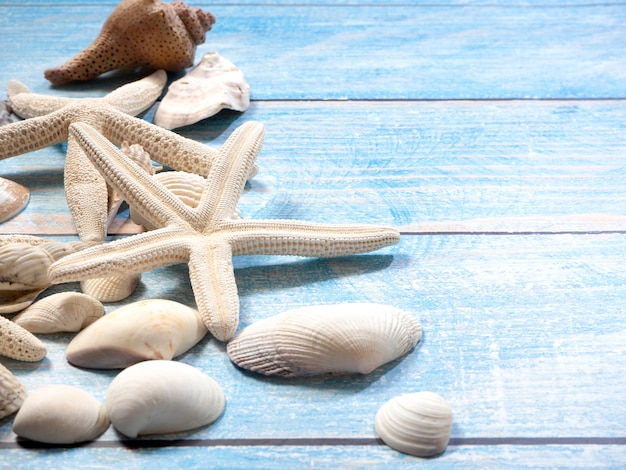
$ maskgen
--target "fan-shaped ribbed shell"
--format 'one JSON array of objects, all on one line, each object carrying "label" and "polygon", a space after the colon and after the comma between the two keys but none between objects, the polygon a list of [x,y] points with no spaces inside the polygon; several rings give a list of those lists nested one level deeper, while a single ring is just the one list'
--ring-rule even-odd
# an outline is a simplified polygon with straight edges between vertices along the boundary
[{"label": "fan-shaped ribbed shell", "polygon": [[216,114],[223,109],[230,109],[243,112],[249,107],[250,99],[250,88],[242,71],[231,62],[215,52],[209,52],[204,54],[199,64],[182,78],[175,81],[170,85],[157,110],[154,117],[154,124],[168,129],[172,129],[192,124]]},{"label": "fan-shaped ribbed shell", "polygon": [[228,343],[227,350],[231,360],[240,367],[266,375],[276,375],[288,377],[309,376],[326,373],[369,373],[376,368],[405,354],[415,347],[421,337],[421,324],[408,313],[387,305],[355,303],[306,307],[293,310],[262,320],[247,327]]},{"label": "fan-shaped ribbed shell", "polygon": [[193,429],[214,422],[222,413],[225,406],[225,397],[217,382],[192,366],[174,361],[157,360],[140,363],[129,367],[116,376],[109,386],[106,396],[105,404],[113,426],[119,431],[132,439],[138,435],[180,432]]},{"label": "fan-shaped ribbed shell", "polygon": [[141,361],[164,359],[171,359],[187,351],[205,336],[208,331],[205,326],[200,315],[196,310],[176,302],[162,299],[154,299],[131,303],[107,314],[80,332],[70,343],[66,351],[66,359],[73,365],[89,368],[124,368]]},{"label": "fan-shaped ribbed shell", "polygon": [[440,396],[432,392],[419,392],[399,396],[391,399],[380,408],[376,416],[375,423],[376,432],[388,446],[402,452],[421,457],[437,455],[445,450],[449,442],[452,424],[452,411],[447,402]]},{"label": "fan-shaped ribbed shell", "polygon": [[43,387],[29,394],[24,401],[14,420],[13,431],[19,436],[35,441],[53,444],[70,444],[92,440],[104,432],[108,427],[110,423],[105,407],[95,398],[83,390],[68,385],[56,384]]},{"label": "fan-shaped ribbed shell", "polygon": [[117,302],[126,298],[132,294],[139,283],[141,279],[141,273],[125,276],[120,276],[104,278],[87,279],[80,282],[82,292],[104,302]]},{"label": "fan-shaped ribbed shell", "polygon": [[30,196],[30,191],[25,187],[11,180],[0,178],[0,223],[14,216],[27,206]]},{"label": "fan-shaped ribbed shell", "polygon": [[76,332],[86,327],[104,315],[104,306],[100,301],[91,296],[77,292],[63,292],[48,296],[34,303],[13,319],[15,323],[33,333]]},{"label": "fan-shaped ribbed shell", "polygon": [[17,379],[7,368],[0,364],[0,419],[10,415],[19,409],[26,396],[26,390],[22,384]]}]

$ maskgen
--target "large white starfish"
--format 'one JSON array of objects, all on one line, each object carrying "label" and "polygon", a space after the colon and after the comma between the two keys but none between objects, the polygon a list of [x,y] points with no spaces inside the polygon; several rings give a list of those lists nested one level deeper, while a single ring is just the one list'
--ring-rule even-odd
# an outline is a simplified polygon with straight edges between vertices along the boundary
[{"label": "large white starfish", "polygon": [[141,271],[182,262],[188,262],[191,282],[198,309],[208,329],[219,340],[226,341],[232,337],[238,325],[239,303],[232,261],[232,256],[258,254],[330,257],[368,252],[399,242],[399,233],[393,228],[362,225],[336,225],[287,220],[248,220],[232,218],[249,172],[260,149],[264,132],[262,124],[249,121],[235,130],[213,160],[198,207],[190,208],[160,183],[142,171],[96,130],[85,124],[72,124],[69,132],[83,148],[109,184],[117,188],[132,207],[156,229],[121,240],[89,248],[60,259],[49,268],[49,279],[55,283]]}]

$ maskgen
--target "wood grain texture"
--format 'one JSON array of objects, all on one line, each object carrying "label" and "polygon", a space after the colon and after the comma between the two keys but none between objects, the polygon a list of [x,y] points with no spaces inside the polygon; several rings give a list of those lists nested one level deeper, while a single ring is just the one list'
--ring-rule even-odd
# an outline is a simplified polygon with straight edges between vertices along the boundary
[{"label": "wood grain texture", "polygon": [[[240,371],[229,362],[224,345],[208,337],[180,358],[218,380],[227,397],[226,412],[215,424],[190,432],[127,442],[111,428],[93,443],[73,448],[47,449],[18,440],[11,430],[12,417],[0,420],[0,468],[155,468],[166,462],[173,468],[450,468],[621,468],[626,460],[626,398],[624,386],[626,331],[623,322],[626,305],[625,97],[624,2],[532,0],[522,2],[338,0],[256,2],[249,0],[215,3],[204,0],[187,3],[213,11],[218,21],[197,53],[216,50],[243,69],[252,87],[252,105],[246,113],[227,112],[176,132],[218,148],[239,124],[254,119],[266,125],[266,142],[259,158],[260,174],[247,184],[240,206],[244,217],[300,219],[334,223],[357,222],[392,225],[403,232],[400,244],[371,254],[327,260],[289,257],[235,257],[234,266],[241,303],[240,328],[293,307],[343,302],[380,302],[408,310],[423,323],[424,337],[414,352],[365,376],[275,380]],[[89,83],[51,87],[43,77],[43,69],[62,63],[90,43],[117,2],[27,0],[23,2],[0,1],[0,91],[15,77],[36,92],[61,96],[101,96],[138,76],[118,73]],[[455,414],[451,444],[441,457],[423,460],[395,452],[377,441],[372,423],[378,407],[396,395],[422,390],[436,391],[448,400]],[[63,241],[77,238],[62,191],[65,144],[0,161],[0,174],[33,189],[28,209],[0,226],[0,233],[27,233]],[[31,390],[53,383],[76,385],[102,400],[116,371],[91,371],[70,367],[63,355],[72,334],[41,335],[50,353],[40,364],[0,359]],[[194,301],[185,264],[146,272],[132,298],[106,307],[108,311],[134,300],[162,297],[193,305]],[[111,228],[112,239],[139,232],[124,209]],[[79,287],[75,283],[50,288],[44,295]],[[151,121],[154,108],[143,117]]]}]

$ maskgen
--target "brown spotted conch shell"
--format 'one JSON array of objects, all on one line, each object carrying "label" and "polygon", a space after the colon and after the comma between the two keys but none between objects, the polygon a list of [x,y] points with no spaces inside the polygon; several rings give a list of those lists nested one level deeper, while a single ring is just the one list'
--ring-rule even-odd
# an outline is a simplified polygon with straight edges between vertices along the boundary
[{"label": "brown spotted conch shell", "polygon": [[90,80],[108,71],[135,66],[142,66],[169,71],[179,71],[193,65],[197,45],[205,42],[205,34],[215,22],[215,18],[211,13],[198,8],[191,8],[179,0],[167,5],[159,0],[123,0],[106,20],[98,37],[88,47],[64,64],[58,67],[45,70],[44,77],[55,85],[75,80]]}]

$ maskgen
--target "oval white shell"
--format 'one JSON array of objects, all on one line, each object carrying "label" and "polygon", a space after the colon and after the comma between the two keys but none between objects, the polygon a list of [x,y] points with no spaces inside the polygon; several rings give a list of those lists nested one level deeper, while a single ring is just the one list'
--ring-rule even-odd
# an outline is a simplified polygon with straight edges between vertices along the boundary
[{"label": "oval white shell", "polygon": [[363,303],[353,303],[305,307],[293,310],[262,320],[247,327],[228,343],[227,351],[231,360],[240,367],[266,375],[276,375],[288,377],[309,376],[326,373],[356,373],[367,374],[378,367],[405,354],[415,347],[421,337],[421,324],[408,313],[387,305]]},{"label": "oval white shell", "polygon": [[15,323],[33,333],[76,332],[86,327],[104,315],[104,306],[100,301],[88,295],[77,292],[63,292],[48,296],[34,303],[13,319]]},{"label": "oval white shell", "polygon": [[230,109],[243,112],[248,108],[250,100],[250,88],[242,71],[232,63],[215,52],[209,52],[204,54],[199,64],[186,75],[171,83],[154,116],[154,124],[167,129],[172,129],[192,124],[216,114],[222,109]]},{"label": "oval white shell", "polygon": [[157,360],[136,364],[126,369],[116,376],[109,386],[106,396],[105,404],[113,426],[119,431],[130,438],[140,435],[179,432],[193,429],[214,422],[222,413],[225,406],[225,397],[220,387],[214,380],[195,368],[186,364],[174,361]]},{"label": "oval white shell", "polygon": [[70,444],[92,440],[104,432],[108,427],[110,423],[105,407],[95,398],[86,392],[71,386],[58,384],[43,387],[29,394],[24,401],[15,418],[13,425],[13,431],[19,436],[40,442],[55,444]]},{"label": "oval white shell", "polygon": [[23,402],[26,396],[26,389],[8,369],[1,364],[0,365],[0,419],[10,415],[19,409]]},{"label": "oval white shell", "polygon": [[29,201],[30,195],[30,191],[25,187],[11,180],[0,178],[0,223],[14,216],[26,207]]},{"label": "oval white shell", "polygon": [[135,302],[124,306],[106,315],[83,330],[70,342],[66,351],[66,359],[73,365],[89,368],[123,368],[141,361],[160,359],[171,359],[185,352],[202,339],[208,331],[205,326],[200,315],[196,310],[176,302],[162,299],[154,299]]},{"label": "oval white shell", "polygon": [[440,396],[432,392],[419,392],[399,396],[391,399],[380,408],[375,419],[375,425],[376,431],[380,437],[388,446],[401,452],[421,457],[426,457],[439,454],[445,450],[449,442],[452,424],[452,411],[447,402]]}]

